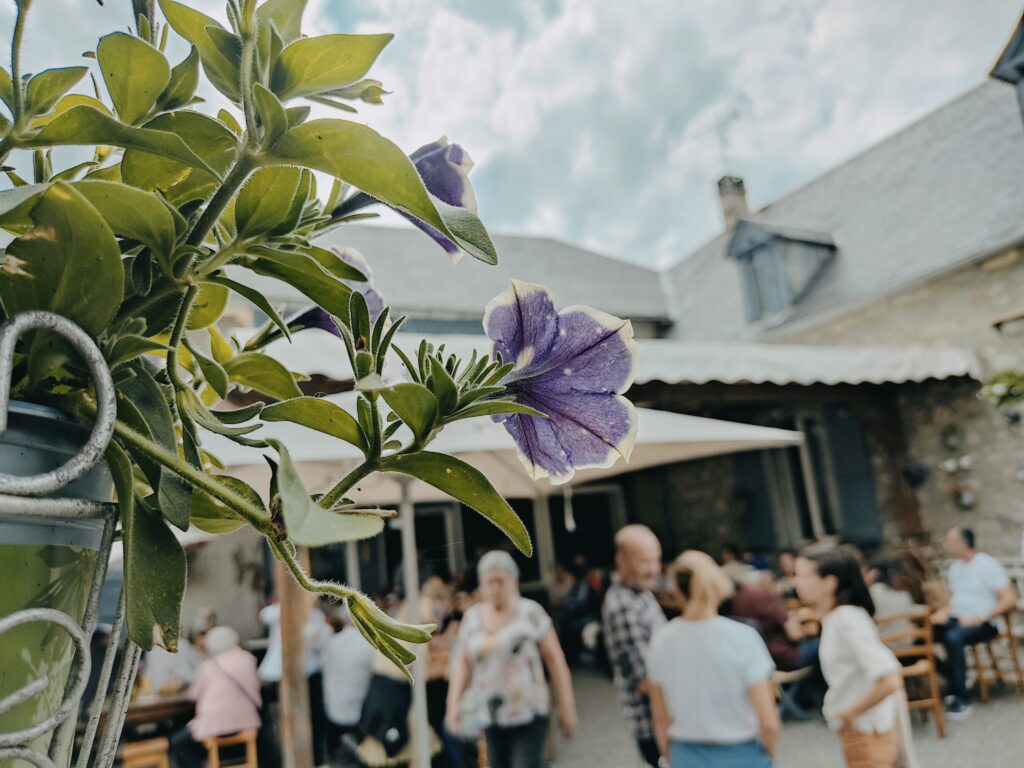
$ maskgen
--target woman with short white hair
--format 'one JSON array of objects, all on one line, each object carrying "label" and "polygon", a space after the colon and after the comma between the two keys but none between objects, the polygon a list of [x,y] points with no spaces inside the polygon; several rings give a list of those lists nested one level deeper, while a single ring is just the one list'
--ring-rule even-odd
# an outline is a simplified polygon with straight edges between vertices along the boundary
[{"label": "woman with short white hair", "polygon": [[170,740],[170,753],[177,768],[200,768],[207,753],[202,744],[205,739],[259,728],[261,699],[256,657],[239,646],[239,635],[231,627],[219,626],[209,630],[205,640],[208,657],[200,666],[196,678],[189,691],[189,695],[195,702],[195,717],[185,728],[175,733]]},{"label": "woman with short white hair", "polygon": [[518,594],[519,570],[511,554],[496,550],[483,555],[478,565],[481,602],[471,607],[463,618],[447,697],[446,726],[455,735],[469,735],[482,726],[486,737],[489,763],[494,768],[541,768],[550,711],[550,695],[544,673],[545,666],[551,679],[558,708],[559,724],[566,738],[574,735],[577,719],[570,672],[550,619],[541,605]]}]

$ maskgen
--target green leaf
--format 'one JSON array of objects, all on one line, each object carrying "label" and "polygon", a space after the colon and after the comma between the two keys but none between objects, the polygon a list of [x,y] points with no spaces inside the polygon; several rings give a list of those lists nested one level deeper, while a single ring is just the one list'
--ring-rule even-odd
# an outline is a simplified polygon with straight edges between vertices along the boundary
[{"label": "green leaf", "polygon": [[260,26],[271,21],[284,43],[289,43],[299,38],[301,34],[301,20],[309,0],[267,0],[257,8],[257,22]]},{"label": "green leaf", "polygon": [[246,238],[264,234],[273,230],[287,218],[298,189],[302,170],[292,165],[258,169],[241,189],[235,202],[234,211],[235,223],[239,238]]},{"label": "green leaf", "polygon": [[445,368],[443,363],[435,357],[430,357],[431,371],[431,390],[437,399],[440,416],[446,416],[455,410],[458,400],[458,387]]},{"label": "green leaf", "polygon": [[88,70],[84,67],[70,67],[46,70],[30,78],[26,91],[26,111],[29,116],[38,115],[47,112],[59,101],[62,96],[82,79]]},{"label": "green leaf", "polygon": [[[215,360],[222,365],[229,360],[235,355],[235,350],[229,342],[224,337],[216,326],[212,326],[207,329],[210,339],[210,346],[211,352]],[[225,283],[233,282],[225,279]]]},{"label": "green leaf", "polygon": [[380,389],[380,395],[390,407],[411,430],[417,443],[422,444],[429,436],[437,420],[438,414],[438,401],[428,388],[420,384],[406,382]]},{"label": "green leaf", "polygon": [[239,79],[240,62],[230,50],[223,50],[223,36],[230,34],[214,19],[183,4],[167,0],[160,0],[160,6],[171,27],[182,37],[197,48],[205,72],[211,83],[220,92],[236,103],[240,102]]},{"label": "green leaf", "polygon": [[244,352],[225,362],[224,367],[230,378],[234,382],[280,400],[303,396],[292,375],[281,363],[266,355],[255,352]]},{"label": "green leaf", "polygon": [[226,399],[230,387],[227,374],[224,368],[216,361],[199,352],[188,340],[184,339],[185,346],[195,359],[204,377],[209,385],[222,399]]},{"label": "green leaf", "polygon": [[[304,122],[308,117],[310,113],[310,106],[295,106],[286,108],[285,112],[289,128],[292,128]],[[332,210],[333,206],[325,206],[325,210]]]},{"label": "green leaf", "polygon": [[258,258],[243,264],[259,274],[276,278],[291,285],[331,314],[341,317],[347,316],[351,289],[335,277],[324,270],[314,258],[304,253],[282,253],[267,249],[261,250]]},{"label": "green leaf", "polygon": [[44,147],[56,145],[109,145],[152,153],[168,161],[214,173],[212,169],[178,136],[171,133],[146,127],[142,128],[127,125],[120,122],[89,105],[81,104],[66,110],[48,123],[34,136],[23,140],[22,145],[29,147]]},{"label": "green leaf", "polygon": [[281,421],[289,422],[330,435],[345,441],[366,452],[366,445],[364,437],[356,419],[341,407],[326,399],[314,397],[300,397],[269,405],[261,411],[261,420],[270,422]]},{"label": "green leaf", "polygon": [[74,186],[96,209],[115,233],[147,245],[157,256],[166,261],[170,259],[175,243],[175,226],[170,211],[157,195],[127,185],[92,179],[75,182]]},{"label": "green leaf", "polygon": [[505,414],[519,414],[547,418],[546,414],[535,409],[514,402],[498,400],[494,401],[487,401],[470,405],[457,412],[446,421],[450,422],[482,416],[489,416]]},{"label": "green leaf", "polygon": [[163,110],[173,110],[189,105],[195,96],[199,80],[199,53],[196,47],[192,45],[189,55],[171,70],[169,82],[157,101],[158,109]]},{"label": "green leaf", "polygon": [[272,467],[276,492],[271,505],[279,504],[289,539],[298,545],[315,547],[341,542],[365,539],[378,534],[383,530],[384,522],[380,516],[329,511],[314,502],[303,485],[284,445],[274,439],[266,442],[279,453],[279,463]]},{"label": "green leaf", "polygon": [[110,442],[106,452],[106,459],[116,490],[122,524],[127,619],[129,638],[146,651],[155,644],[176,651],[180,630],[180,610],[185,584],[185,556],[180,544],[161,519],[143,504],[136,505],[132,465],[128,456],[117,442]]},{"label": "green leaf", "polygon": [[[250,287],[219,275],[208,277],[205,282],[211,282],[228,288],[247,299],[263,312],[281,331],[284,336],[290,339],[290,333],[285,322],[278,312],[262,293]],[[213,333],[215,328],[211,327],[209,332]]]},{"label": "green leaf", "polygon": [[178,391],[177,398],[179,409],[183,417],[183,423],[192,438],[197,439],[201,437],[191,424],[193,423],[208,431],[234,439],[255,431],[260,428],[260,424],[252,424],[239,426],[229,425],[217,418],[216,412],[210,411],[200,400],[197,394],[190,387]]},{"label": "green leaf", "polygon": [[217,322],[223,314],[227,307],[229,299],[229,293],[226,287],[215,283],[205,282],[200,285],[188,318],[187,326],[188,330],[199,330],[210,326]]},{"label": "green leaf", "polygon": [[282,101],[341,88],[356,82],[366,74],[380,53],[394,36],[390,34],[362,35],[330,34],[298,39],[286,46],[275,64],[271,82],[272,88]]},{"label": "green leaf", "polygon": [[381,461],[381,471],[398,472],[417,478],[442,491],[486,517],[508,536],[518,549],[528,556],[532,555],[532,545],[529,534],[521,520],[483,474],[470,465],[452,456],[430,452],[419,452],[410,454],[387,457]]},{"label": "green leaf", "polygon": [[159,350],[165,351],[169,349],[166,345],[154,339],[132,334],[128,334],[118,338],[111,348],[107,356],[108,366],[112,368],[122,363],[127,362],[147,353]]},{"label": "green leaf", "polygon": [[139,37],[119,32],[115,32],[101,38],[97,47],[97,60],[113,105],[117,114],[124,123],[133,124],[149,112],[170,82],[171,74],[170,66],[161,52]]},{"label": "green leaf", "polygon": [[317,119],[302,124],[290,130],[276,145],[267,160],[272,163],[297,164],[327,173],[351,184],[371,196],[432,226],[474,257],[491,264],[498,263],[493,244],[476,215],[470,210],[447,205],[429,195],[411,161],[397,146],[368,127],[354,122],[337,119]]},{"label": "green leaf", "polygon": [[12,78],[7,69],[0,67],[0,98],[7,106],[13,115],[13,83]]},{"label": "green leaf", "polygon": [[124,578],[128,633],[130,639],[146,651],[156,644],[171,650],[176,650],[180,631],[181,602],[184,593],[186,577],[186,561],[182,547],[163,519],[139,499],[126,516],[121,512],[124,552]]},{"label": "green leaf", "polygon": [[229,129],[237,136],[241,136],[243,132],[242,128],[235,117],[226,109],[218,110],[217,119]]},{"label": "green leaf", "polygon": [[100,101],[95,97],[77,93],[72,93],[62,97],[49,113],[35,117],[31,123],[31,128],[40,128],[47,125],[59,116],[76,106],[89,106],[107,116],[112,117],[110,110]]},{"label": "green leaf", "polygon": [[[57,181],[41,195],[29,215],[34,226],[7,247],[7,264],[13,258],[20,267],[15,275],[8,272],[0,282],[0,299],[7,316],[34,309],[44,309],[64,315],[94,336],[104,330],[117,313],[118,299],[123,294],[124,276],[120,253],[114,234],[95,208],[69,184]],[[11,191],[17,193],[29,188],[23,187]]]},{"label": "green leaf", "polygon": [[174,158],[136,148],[126,151],[122,163],[122,173],[125,183],[144,189],[161,191],[173,205],[178,206],[191,200],[207,198],[216,190],[219,176],[225,173],[233,163],[238,153],[238,138],[219,121],[192,110],[181,110],[157,116],[146,124],[145,129],[159,134],[172,134],[200,159],[207,170],[189,166]]},{"label": "green leaf", "polygon": [[324,270],[342,280],[350,280],[360,282],[366,282],[366,276],[355,267],[344,261],[336,252],[317,246],[311,246],[307,252]]},{"label": "green leaf", "polygon": [[265,405],[263,402],[256,402],[246,406],[235,409],[213,411],[218,421],[224,424],[241,424],[251,420],[260,414]]},{"label": "green leaf", "polygon": [[[137,412],[154,440],[171,453],[178,455],[178,442],[168,402],[161,387],[154,379],[152,365],[146,361],[138,360],[128,364],[135,375],[118,385],[118,390]],[[156,464],[146,476],[157,494],[159,510],[166,519],[181,530],[186,530],[188,526],[188,506],[192,490],[178,475],[168,468]],[[132,453],[140,467],[146,468],[148,459],[144,454],[139,455],[133,449]]]},{"label": "green leaf", "polygon": [[50,184],[21,184],[9,189],[0,191],[0,226],[13,231],[32,226],[31,212],[38,201],[38,198],[50,188]]},{"label": "green leaf", "polygon": [[[217,534],[229,533],[246,525],[246,520],[233,511],[220,501],[197,488],[193,493],[190,509],[190,520],[198,528],[208,533]],[[214,480],[247,500],[259,509],[266,509],[257,491],[240,479],[229,476],[214,476]]]},{"label": "green leaf", "polygon": [[253,94],[256,108],[265,132],[263,143],[265,147],[272,147],[289,128],[289,121],[284,108],[277,96],[262,85],[258,83],[253,87]]}]

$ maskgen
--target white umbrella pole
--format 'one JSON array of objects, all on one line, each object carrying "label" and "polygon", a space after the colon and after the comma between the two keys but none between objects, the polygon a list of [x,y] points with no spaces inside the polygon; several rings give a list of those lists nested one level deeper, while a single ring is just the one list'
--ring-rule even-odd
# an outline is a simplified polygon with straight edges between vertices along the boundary
[{"label": "white umbrella pole", "polygon": [[[402,490],[400,509],[405,603],[410,608],[407,612],[410,623],[421,623],[424,617],[419,615],[419,591],[418,554],[415,529],[414,506],[410,491],[411,480],[404,477],[398,480]],[[430,763],[426,693],[426,667],[424,660],[427,648],[417,649],[417,657],[412,666],[412,671],[414,679],[412,709],[413,718],[412,727],[413,752],[416,768],[429,768]]]}]

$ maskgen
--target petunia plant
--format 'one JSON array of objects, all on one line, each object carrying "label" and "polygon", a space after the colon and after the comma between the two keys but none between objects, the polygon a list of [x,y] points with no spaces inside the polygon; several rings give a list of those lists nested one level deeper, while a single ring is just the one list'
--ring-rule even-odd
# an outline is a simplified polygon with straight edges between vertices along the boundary
[{"label": "petunia plant", "polygon": [[[378,535],[389,512],[360,506],[356,483],[375,472],[401,473],[435,486],[490,519],[526,554],[532,547],[524,525],[483,474],[455,457],[429,450],[433,439],[452,421],[488,417],[504,421],[534,476],[567,481],[576,467],[602,465],[628,455],[635,430],[634,412],[622,395],[631,380],[635,354],[629,323],[580,306],[557,311],[544,288],[517,282],[488,306],[484,327],[495,343],[493,354],[460,359],[424,342],[413,350],[393,344],[402,325],[373,286],[368,261],[352,249],[325,249],[317,237],[387,206],[413,222],[452,256],[464,254],[493,265],[498,255],[476,211],[467,152],[444,138],[408,154],[351,115],[381,103],[388,92],[368,74],[391,35],[303,34],[304,0],[230,0],[220,21],[175,0],[132,0],[132,32],[116,31],[101,38],[83,62],[35,73],[22,71],[23,36],[33,0],[18,0],[9,69],[0,69],[0,158],[9,184],[0,193],[0,226],[11,236],[0,261],[0,311],[5,319],[26,310],[51,310],[72,319],[97,341],[118,389],[115,437],[106,454],[120,508],[129,635],[141,647],[176,647],[185,577],[185,557],[171,529],[194,525],[219,534],[247,525],[258,531],[303,587],[344,600],[362,633],[403,669],[414,658],[404,643],[426,642],[431,627],[400,625],[347,585],[314,581],[299,565],[295,550]],[[86,425],[95,419],[95,398],[86,368],[57,337],[38,332],[21,340],[11,385],[14,397],[57,406]],[[337,353],[347,357],[358,394],[354,412],[301,392],[302,377],[275,360],[270,345],[312,326],[338,335]],[[323,432],[357,447],[365,459],[331,487],[313,493],[303,485],[286,445],[262,435],[263,424],[282,420]],[[269,489],[256,489],[229,474],[205,447],[211,433],[263,450],[272,469]],[[230,301],[249,301],[269,320],[242,340],[224,337],[218,323]],[[310,300],[310,309],[286,320],[247,275],[285,282]],[[185,40],[189,52],[177,62],[167,59],[171,33]],[[312,105],[342,115],[313,118]]]}]

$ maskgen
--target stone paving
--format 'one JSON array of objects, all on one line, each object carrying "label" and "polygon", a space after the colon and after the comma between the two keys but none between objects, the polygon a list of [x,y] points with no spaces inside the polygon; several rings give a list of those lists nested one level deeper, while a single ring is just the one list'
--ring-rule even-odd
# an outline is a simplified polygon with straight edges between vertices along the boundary
[{"label": "stone paving", "polygon": [[[973,716],[964,722],[948,724],[948,737],[944,740],[937,739],[933,724],[923,724],[915,717],[915,741],[922,768],[1018,768],[1024,764],[1024,696],[1007,693],[997,696],[989,704],[976,706]],[[641,768],[628,729],[616,706],[611,682],[597,674],[577,671],[574,675],[577,701],[580,713],[580,728],[576,738],[570,742],[558,741],[553,768]],[[775,762],[777,768],[842,768],[836,737],[820,722],[795,724],[785,724],[778,757]]]}]

